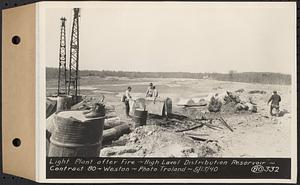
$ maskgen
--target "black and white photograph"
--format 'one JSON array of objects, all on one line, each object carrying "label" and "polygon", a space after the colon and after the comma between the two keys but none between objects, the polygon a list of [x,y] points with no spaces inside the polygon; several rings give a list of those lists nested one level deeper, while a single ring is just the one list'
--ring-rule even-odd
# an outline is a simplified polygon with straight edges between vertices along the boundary
[{"label": "black and white photograph", "polygon": [[[231,2],[97,2],[88,4],[82,3],[67,3],[44,6],[41,21],[41,59],[45,64],[45,82],[46,124],[43,136],[46,140],[46,157],[56,159],[73,158],[75,162],[82,163],[89,158],[122,158],[147,159],[151,158],[184,159],[184,165],[196,159],[215,158],[235,158],[245,160],[249,158],[284,158],[291,159],[289,166],[295,164],[297,127],[296,112],[296,3],[262,2],[253,3]],[[178,173],[183,169],[168,169],[158,168],[161,172],[170,171]],[[235,162],[242,166],[244,163]]]}]

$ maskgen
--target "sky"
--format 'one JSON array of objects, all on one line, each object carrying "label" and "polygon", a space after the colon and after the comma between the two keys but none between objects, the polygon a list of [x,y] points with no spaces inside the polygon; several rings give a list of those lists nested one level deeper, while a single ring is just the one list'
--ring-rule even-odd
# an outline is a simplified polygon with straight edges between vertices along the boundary
[{"label": "sky", "polygon": [[242,72],[278,72],[288,74],[292,74],[296,60],[295,55],[296,23],[295,16],[295,3],[266,2],[262,3],[203,3],[153,2],[149,3],[121,2],[91,2],[89,3],[52,3],[51,6],[46,6],[42,21],[45,21],[45,48],[46,67],[58,67],[58,59],[60,27],[60,17],[67,17],[67,51],[69,56],[72,16],[72,7],[81,7],[80,28],[80,51],[79,68],[93,70],[111,70],[153,72],[214,72],[227,73],[231,70]]}]

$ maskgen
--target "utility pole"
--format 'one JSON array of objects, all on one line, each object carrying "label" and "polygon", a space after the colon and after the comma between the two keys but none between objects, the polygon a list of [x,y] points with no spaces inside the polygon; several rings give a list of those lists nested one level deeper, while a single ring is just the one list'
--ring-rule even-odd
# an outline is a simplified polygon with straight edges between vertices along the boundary
[{"label": "utility pole", "polygon": [[67,80],[66,57],[66,32],[65,25],[66,19],[67,18],[63,17],[59,20],[61,20],[61,26],[60,39],[59,58],[59,68],[58,83],[58,87],[57,96],[64,95],[67,93]]},{"label": "utility pole", "polygon": [[74,8],[73,11],[73,20],[71,36],[70,49],[70,55],[69,72],[68,91],[68,95],[72,95],[74,103],[77,103],[79,100],[80,89],[79,76],[79,15],[80,9],[78,8]]}]

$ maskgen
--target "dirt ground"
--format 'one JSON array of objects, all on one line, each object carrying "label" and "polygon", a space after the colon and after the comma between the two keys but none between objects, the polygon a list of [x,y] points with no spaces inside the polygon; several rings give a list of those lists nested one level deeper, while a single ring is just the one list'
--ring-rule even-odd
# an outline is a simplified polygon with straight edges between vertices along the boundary
[{"label": "dirt ground", "polygon": [[[81,81],[81,93],[88,97],[98,98],[104,95],[106,104],[115,108],[115,115],[119,116],[121,120],[132,125],[132,132],[124,135],[117,140],[105,145],[101,152],[101,156],[105,156],[114,157],[118,156],[135,157],[289,157],[291,154],[291,124],[297,124],[292,122],[291,105],[291,86],[276,85],[256,84],[207,80],[183,79],[141,79],[84,77]],[[136,97],[143,97],[149,82],[153,82],[158,90],[161,97],[168,97],[172,99],[173,103],[173,113],[176,115],[183,115],[195,119],[203,117],[213,118],[212,125],[217,126],[213,129],[206,126],[188,131],[178,132],[182,129],[189,128],[197,124],[185,119],[162,119],[152,115],[148,115],[147,125],[135,128],[133,120],[125,116],[124,104],[120,100],[122,95],[128,86],[132,86],[132,95]],[[246,100],[251,99],[257,106],[257,113],[228,111],[222,111],[218,113],[207,113],[207,107],[193,108],[184,108],[175,104],[182,98],[202,98],[211,93],[221,93],[225,91],[235,91],[239,89],[244,89],[245,91],[237,94],[242,98]],[[267,102],[270,97],[273,90],[277,90],[282,99],[279,109],[288,111],[283,117],[272,117],[269,113],[269,106]],[[47,82],[47,93],[51,93],[55,88],[54,81]],[[231,131],[218,120],[221,116],[234,131]],[[265,91],[265,94],[256,93],[252,94],[248,93],[253,90],[258,90]],[[196,136],[196,138],[190,137],[190,135]]]}]

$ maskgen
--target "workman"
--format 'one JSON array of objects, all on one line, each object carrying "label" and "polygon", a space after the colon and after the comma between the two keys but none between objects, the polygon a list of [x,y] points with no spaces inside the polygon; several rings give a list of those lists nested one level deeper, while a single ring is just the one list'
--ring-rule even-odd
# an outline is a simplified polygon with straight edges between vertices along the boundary
[{"label": "workman", "polygon": [[[268,104],[271,102],[270,109],[270,113],[272,116],[276,115],[277,117],[279,114],[279,103],[281,100],[280,94],[279,96],[277,93],[277,91],[273,91],[273,94],[268,101],[267,105]],[[277,110],[276,111],[276,112],[277,113],[273,114],[273,109]]]},{"label": "workman", "polygon": [[146,92],[146,97],[153,97],[153,83],[150,83],[148,88]]},{"label": "workman", "polygon": [[125,108],[125,112],[127,117],[130,117],[129,112],[130,110],[129,101],[132,100],[132,97],[130,93],[132,89],[130,86],[129,86],[125,92],[125,96],[124,94],[125,100],[124,99]]}]

